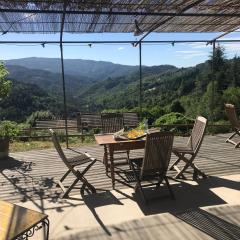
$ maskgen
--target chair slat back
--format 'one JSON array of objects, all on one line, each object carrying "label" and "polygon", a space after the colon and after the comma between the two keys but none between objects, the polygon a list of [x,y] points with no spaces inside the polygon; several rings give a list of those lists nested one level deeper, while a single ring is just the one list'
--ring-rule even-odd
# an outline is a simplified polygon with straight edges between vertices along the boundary
[{"label": "chair slat back", "polygon": [[74,172],[74,170],[70,163],[68,162],[66,157],[64,153],[58,140],[58,138],[55,132],[51,129],[49,129],[50,132],[52,136],[52,140],[55,148],[59,155],[62,160],[67,167]]},{"label": "chair slat back", "polygon": [[201,145],[203,140],[206,127],[207,123],[207,119],[201,116],[198,116],[195,121],[194,126],[192,130],[191,136],[189,137],[187,145],[192,149],[195,154],[197,153],[200,148]]},{"label": "chair slat back", "polygon": [[170,132],[156,132],[148,134],[147,133],[146,139],[145,150],[143,162],[141,170],[141,178],[145,175],[153,174],[158,172],[158,173],[163,175],[166,174],[169,164],[170,161],[173,142],[174,135]]},{"label": "chair slat back", "polygon": [[235,106],[231,104],[225,104],[225,111],[228,118],[233,128],[237,128],[238,129],[240,128],[240,124],[237,116]]},{"label": "chair slat back", "polygon": [[124,121],[124,125],[130,128],[133,128],[138,126],[139,122],[139,118],[137,113],[135,112],[124,112],[123,115]]},{"label": "chair slat back", "polygon": [[124,122],[123,115],[120,113],[103,113],[105,114],[101,114],[102,132],[105,133],[113,133],[118,131],[124,128]]}]

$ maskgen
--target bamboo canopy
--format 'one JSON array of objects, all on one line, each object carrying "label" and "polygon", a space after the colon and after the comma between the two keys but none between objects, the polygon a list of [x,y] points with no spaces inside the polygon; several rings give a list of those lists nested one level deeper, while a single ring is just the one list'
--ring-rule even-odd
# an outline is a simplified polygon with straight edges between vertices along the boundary
[{"label": "bamboo canopy", "polygon": [[67,124],[68,114],[66,100],[65,80],[63,54],[63,33],[134,33],[135,36],[144,35],[134,43],[134,46],[139,45],[139,105],[141,112],[142,100],[142,62],[141,47],[144,38],[152,32],[225,32],[211,41],[206,41],[213,43],[213,55],[216,40],[225,35],[238,29],[240,24],[240,0],[69,0],[71,1],[63,0],[14,0],[6,1],[0,0],[0,31],[3,35],[7,33],[60,33],[60,44],[63,96],[65,125],[66,135],[66,144],[68,148],[68,135]]},{"label": "bamboo canopy", "polygon": [[107,32],[114,33],[118,32],[127,33],[134,32],[137,28],[144,32],[228,32],[238,29],[240,22],[240,0],[173,0],[120,0],[83,0],[79,1],[75,0],[68,1],[60,0],[34,0],[30,1],[24,0],[20,0],[4,1],[0,0],[0,31],[3,33],[9,32],[20,33],[59,33],[61,30],[61,21],[63,12],[65,12],[65,18],[63,32],[76,33],[100,33]]}]

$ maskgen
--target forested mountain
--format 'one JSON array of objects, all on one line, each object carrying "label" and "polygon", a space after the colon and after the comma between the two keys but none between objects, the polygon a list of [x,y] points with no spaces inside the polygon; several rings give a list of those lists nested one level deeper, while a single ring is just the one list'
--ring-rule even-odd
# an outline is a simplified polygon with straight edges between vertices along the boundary
[{"label": "forested mountain", "polygon": [[[129,75],[124,76],[116,78],[109,78],[101,82],[98,82],[94,84],[86,91],[79,96],[79,99],[84,103],[81,105],[86,107],[83,111],[100,111],[106,108],[119,108],[124,108],[129,109],[138,106],[139,98],[139,71],[135,71],[135,72]],[[145,91],[147,86],[146,85],[150,77],[155,85],[156,79],[160,76],[171,75],[178,71],[176,67],[169,65],[160,65],[162,66],[143,67],[142,71],[143,83],[143,90]]]},{"label": "forested mountain", "polygon": [[[62,93],[58,94],[49,93],[48,91],[44,90],[35,84],[18,82],[19,81],[12,80],[12,88],[10,92],[9,96],[3,99],[0,99],[0,119],[3,120],[3,119],[10,120],[18,122],[25,122],[28,117],[33,113],[37,111],[48,111],[52,113],[59,118],[63,118],[64,114]],[[79,106],[73,96],[69,94],[68,97],[68,102],[67,104],[68,106],[69,118],[76,117],[76,113],[80,110]]]},{"label": "forested mountain", "polygon": [[[214,61],[211,59],[194,67],[177,69],[172,69],[169,71],[156,72],[154,68],[143,68],[143,76],[142,93],[143,91],[142,104],[144,110],[149,112],[148,118],[152,118],[152,121],[160,117],[164,114],[172,112],[179,112],[193,118],[199,114],[206,116],[209,120],[218,121],[225,118],[224,107],[224,102],[229,102],[235,104],[239,109],[240,105],[240,58],[238,57],[229,60],[225,59],[224,52],[219,46],[216,51]],[[104,109],[135,109],[139,102],[139,75],[136,71],[133,75],[112,79],[107,79],[100,84],[96,83],[79,97],[85,100],[84,101],[86,109],[97,111]]]},{"label": "forested mountain", "polygon": [[[54,73],[50,71],[38,69],[33,69],[16,65],[7,65],[7,69],[9,73],[8,78],[11,79],[18,81],[18,82],[35,84],[41,88],[49,93],[57,94],[61,94],[62,96],[62,75],[59,73]],[[83,91],[94,82],[91,78],[79,75],[77,76],[66,74],[65,77],[66,87],[67,91],[68,91],[74,94],[78,94],[82,92]]]},{"label": "forested mountain", "polygon": [[[113,77],[111,78],[122,76],[131,73],[139,68],[136,66],[131,66],[116,64],[110,62],[98,61],[89,60],[75,59],[64,59],[65,74],[71,75],[77,78],[79,76],[89,78],[88,80],[96,81],[100,81],[105,79],[108,77]],[[54,73],[61,73],[61,63],[59,58],[38,58],[32,57],[34,58],[26,58],[9,60],[5,60],[6,66],[16,65],[32,69],[38,69],[48,71]]]},{"label": "forested mountain", "polygon": [[[55,73],[45,70],[37,69],[33,69],[16,65],[6,65],[9,74],[7,78],[13,81],[13,87],[10,96],[3,101],[0,101],[0,118],[5,118],[17,121],[23,121],[25,115],[25,119],[33,112],[39,110],[49,110],[58,116],[63,114],[63,108],[62,77],[60,73]],[[79,111],[99,111],[103,109],[107,106],[99,106],[96,108],[90,103],[91,108],[86,107],[91,91],[99,93],[99,97],[101,97],[102,86],[109,88],[117,84],[120,90],[125,92],[125,88],[134,81],[138,81],[139,77],[139,71],[135,70],[131,75],[128,70],[123,77],[111,78],[109,77],[105,80],[96,81],[88,77],[84,77],[79,75],[75,77],[75,76],[67,74],[65,76],[68,109],[70,116],[74,116]],[[143,67],[143,76],[162,73],[163,72],[171,72],[176,70],[176,67],[167,65],[161,65],[163,66]],[[16,99],[22,96],[19,102]],[[136,100],[136,106],[138,103],[137,98]]]},{"label": "forested mountain", "polygon": [[[148,67],[143,67],[142,71],[143,75],[142,84],[142,104],[144,113],[152,122],[163,115],[173,112],[177,112],[182,113],[189,117],[195,118],[196,115],[201,114],[216,122],[225,118],[223,103],[228,102],[235,104],[240,109],[240,58],[236,57],[229,60],[225,59],[224,52],[220,47],[216,49],[215,58],[193,67],[179,69],[173,66],[167,65]],[[76,77],[72,75],[66,74],[66,78],[68,110],[72,117],[77,111],[86,112],[98,112],[111,109],[118,110],[138,111],[139,101],[139,70],[135,68],[133,71],[126,71],[122,76],[102,78],[97,80],[81,76]],[[10,73],[9,77],[13,80],[13,88],[10,96],[0,101],[0,118],[6,118],[21,121],[33,112],[39,110],[49,110],[56,115],[62,115],[62,98],[61,77],[59,73],[54,73],[47,70],[30,69],[23,67],[6,65]]]},{"label": "forested mountain", "polygon": [[56,109],[62,109],[61,104],[58,100],[51,96],[45,91],[34,84],[27,83],[21,83],[14,80],[13,81],[12,89],[10,95],[6,98],[0,101],[0,119],[14,120],[20,122],[26,121],[26,118],[34,112],[40,110],[48,110],[56,112]]}]

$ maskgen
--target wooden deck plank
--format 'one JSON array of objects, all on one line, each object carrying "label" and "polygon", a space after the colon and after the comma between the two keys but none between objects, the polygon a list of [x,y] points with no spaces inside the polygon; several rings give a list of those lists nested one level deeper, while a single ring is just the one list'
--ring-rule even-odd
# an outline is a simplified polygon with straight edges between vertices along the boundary
[{"label": "wooden deck plank", "polygon": [[[150,240],[155,239],[164,240],[168,239],[189,240],[211,240],[215,239],[234,240],[239,240],[240,228],[239,221],[240,215],[240,205],[230,206],[224,206],[190,210],[175,214],[170,213],[158,214],[149,216],[142,218],[124,222],[122,223],[108,226],[108,230],[110,234],[107,235],[101,228],[94,228],[89,231],[81,231],[81,232],[58,238],[56,240],[79,240],[93,240],[97,239],[101,240],[114,239],[112,240],[128,239],[137,240],[146,239]],[[234,214],[235,219],[231,219]]]},{"label": "wooden deck plank", "polygon": [[[1,172],[0,177],[0,187],[1,185],[0,199],[6,200],[13,202],[25,201],[36,198],[58,198],[61,194],[61,189],[55,186],[57,182],[67,169],[59,158],[55,149],[47,149],[45,150],[35,150],[26,152],[12,153],[11,156],[7,163],[0,162],[0,168]],[[201,170],[208,175],[217,176],[222,176],[226,175],[239,174],[240,166],[240,160],[239,158],[240,148],[235,149],[231,144],[225,143],[226,135],[218,135],[214,136],[206,136],[203,142],[203,144],[197,157],[194,162]],[[105,175],[105,168],[102,163],[103,151],[103,147],[94,144],[74,149],[78,151],[88,152],[98,160],[96,163],[86,175],[87,179],[98,189],[108,190],[112,190],[111,179]],[[144,150],[138,150],[130,152],[130,157],[142,156]],[[187,138],[177,137],[174,140],[174,145],[186,142]],[[66,150],[66,154],[73,156],[76,154],[73,150]],[[116,188],[126,188],[126,186],[118,182],[116,184]],[[74,189],[72,194],[79,194],[79,189]],[[67,184],[72,182],[73,178],[71,176],[66,182]],[[175,172],[170,171],[168,175],[173,176]],[[177,158],[172,155],[172,162]],[[185,176],[191,178],[191,173]]]}]

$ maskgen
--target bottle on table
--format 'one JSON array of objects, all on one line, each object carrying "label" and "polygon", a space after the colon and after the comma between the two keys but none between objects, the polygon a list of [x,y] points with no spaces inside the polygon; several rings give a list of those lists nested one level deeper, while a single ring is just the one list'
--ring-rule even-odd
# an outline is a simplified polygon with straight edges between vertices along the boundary
[{"label": "bottle on table", "polygon": [[144,122],[144,129],[145,133],[148,133],[148,119],[145,119]]}]

